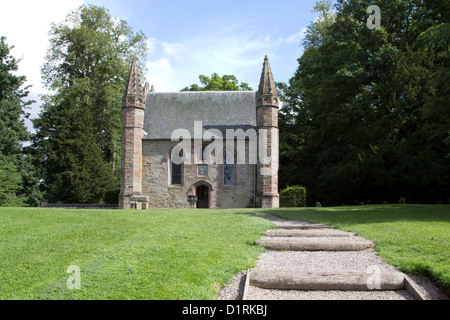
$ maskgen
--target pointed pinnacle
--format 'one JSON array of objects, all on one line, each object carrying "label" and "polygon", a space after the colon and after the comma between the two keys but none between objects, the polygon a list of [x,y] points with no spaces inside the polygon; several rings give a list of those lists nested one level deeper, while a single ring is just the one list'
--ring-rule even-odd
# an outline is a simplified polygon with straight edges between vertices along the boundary
[{"label": "pointed pinnacle", "polygon": [[262,74],[261,73],[261,78],[258,91],[258,95],[277,95],[276,87],[275,84],[268,57],[267,58],[267,54],[264,59]]},{"label": "pointed pinnacle", "polygon": [[149,91],[150,93],[150,86],[148,82],[146,82],[146,83],[143,90],[145,98],[147,95]]},{"label": "pointed pinnacle", "polygon": [[122,107],[136,107],[141,108],[145,107],[145,102],[144,89],[142,88],[138,68],[135,59],[132,64],[126,89],[123,98]]},{"label": "pointed pinnacle", "polygon": [[125,94],[128,95],[143,95],[143,89],[141,85],[140,77],[137,65],[136,60],[133,60],[133,61],[130,72],[126,90]]}]

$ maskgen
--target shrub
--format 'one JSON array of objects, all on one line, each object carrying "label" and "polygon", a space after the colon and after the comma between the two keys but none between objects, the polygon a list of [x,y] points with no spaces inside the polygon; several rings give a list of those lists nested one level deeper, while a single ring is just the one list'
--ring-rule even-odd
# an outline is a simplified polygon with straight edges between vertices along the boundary
[{"label": "shrub", "polygon": [[104,201],[105,204],[118,204],[119,195],[120,191],[120,187],[118,188],[109,190],[105,192]]},{"label": "shrub", "polygon": [[303,186],[288,186],[280,192],[280,206],[285,207],[305,207],[306,205],[306,188]]}]

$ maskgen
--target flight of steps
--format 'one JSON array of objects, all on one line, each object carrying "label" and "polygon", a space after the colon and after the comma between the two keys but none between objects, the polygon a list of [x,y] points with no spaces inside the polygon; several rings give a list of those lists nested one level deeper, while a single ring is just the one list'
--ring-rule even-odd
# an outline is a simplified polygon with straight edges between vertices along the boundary
[{"label": "flight of steps", "polygon": [[[370,292],[375,295],[394,290],[402,293],[400,298],[413,299],[420,299],[421,297],[410,283],[405,275],[400,272],[384,272],[375,265],[372,269],[345,271],[341,270],[329,271],[323,271],[313,267],[309,270],[307,265],[299,263],[298,270],[292,270],[292,266],[287,269],[283,269],[283,261],[277,261],[277,265],[274,269],[258,268],[248,271],[243,300],[252,299],[252,291],[268,290],[266,294],[271,297],[271,291],[281,290],[304,293],[304,292],[319,291],[329,294],[329,292],[339,292],[341,297],[345,298],[345,293]],[[301,255],[311,252],[321,252],[331,255],[336,259],[346,259],[346,252],[362,251],[371,250],[375,246],[371,241],[358,237],[351,233],[334,229],[330,226],[296,221],[287,221],[258,212],[258,215],[274,222],[277,229],[265,231],[265,236],[260,239],[256,243],[270,250],[280,252],[281,257],[283,252],[296,252]],[[281,296],[286,297],[285,292]],[[333,295],[329,295],[331,300]]]}]

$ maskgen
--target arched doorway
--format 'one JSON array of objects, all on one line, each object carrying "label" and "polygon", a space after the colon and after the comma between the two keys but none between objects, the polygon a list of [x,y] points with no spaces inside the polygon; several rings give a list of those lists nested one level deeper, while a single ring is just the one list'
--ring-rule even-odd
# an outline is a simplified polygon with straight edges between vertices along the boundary
[{"label": "arched doorway", "polygon": [[209,208],[209,190],[208,186],[202,184],[196,187],[196,194],[198,198],[197,204],[197,208]]}]

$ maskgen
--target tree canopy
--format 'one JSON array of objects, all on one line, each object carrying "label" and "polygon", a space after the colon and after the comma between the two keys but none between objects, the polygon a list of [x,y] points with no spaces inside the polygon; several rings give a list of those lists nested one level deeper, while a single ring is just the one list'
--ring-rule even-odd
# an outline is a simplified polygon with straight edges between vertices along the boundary
[{"label": "tree canopy", "polygon": [[[305,51],[298,61],[298,68],[288,84],[279,84],[278,87],[284,100],[284,106],[280,113],[280,185],[301,184],[307,187],[310,201],[336,205],[375,202],[398,202],[400,198],[410,202],[450,202],[450,196],[450,126],[448,36],[450,11],[447,2],[435,1],[360,1],[338,0],[333,13],[330,1],[320,1],[316,7],[321,13],[319,18],[309,26],[304,42]],[[369,29],[366,24],[368,16],[365,9],[374,3],[381,8],[381,29]]]},{"label": "tree canopy", "polygon": [[0,206],[36,205],[40,196],[38,189],[39,182],[31,162],[32,157],[23,150],[23,143],[29,139],[29,135],[23,119],[30,117],[26,110],[33,101],[27,99],[29,92],[29,86],[24,87],[26,77],[14,75],[18,68],[19,61],[10,53],[13,48],[7,45],[5,37],[1,36],[0,39]]},{"label": "tree canopy", "polygon": [[196,84],[192,84],[188,87],[181,89],[181,91],[252,91],[252,88],[248,84],[243,82],[239,83],[238,79],[233,75],[225,75],[221,77],[216,73],[213,73],[210,77],[200,74],[199,78],[201,85]]},{"label": "tree canopy", "polygon": [[43,166],[43,189],[50,200],[68,201],[82,203],[99,203],[117,201],[120,177],[121,129],[121,100],[132,60],[142,61],[146,55],[146,36],[141,32],[134,32],[127,22],[113,18],[107,9],[88,4],[69,14],[64,22],[52,25],[50,33],[50,45],[42,71],[43,80],[52,93],[45,96],[40,117],[33,121],[37,131],[34,141],[34,148]]}]

